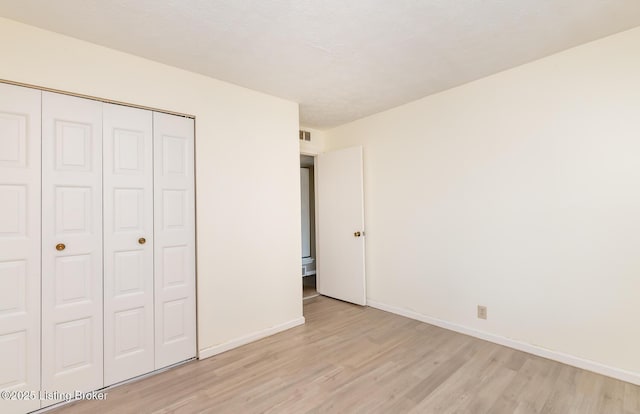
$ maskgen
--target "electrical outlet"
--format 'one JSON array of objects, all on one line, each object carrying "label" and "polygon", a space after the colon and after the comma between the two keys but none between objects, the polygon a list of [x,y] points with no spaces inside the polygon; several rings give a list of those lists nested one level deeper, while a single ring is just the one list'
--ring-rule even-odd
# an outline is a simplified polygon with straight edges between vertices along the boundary
[{"label": "electrical outlet", "polygon": [[477,308],[477,317],[480,319],[487,319],[487,307],[485,306],[478,305]]}]

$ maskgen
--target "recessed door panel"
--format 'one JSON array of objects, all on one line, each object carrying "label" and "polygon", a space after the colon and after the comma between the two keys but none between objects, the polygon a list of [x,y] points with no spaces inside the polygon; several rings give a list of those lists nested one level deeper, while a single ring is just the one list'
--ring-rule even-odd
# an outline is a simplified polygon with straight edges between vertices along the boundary
[{"label": "recessed door panel", "polygon": [[172,189],[170,190],[163,190],[162,204],[161,207],[163,214],[163,226],[165,230],[184,230],[187,223],[186,211],[187,209],[187,191]]},{"label": "recessed door panel", "polygon": [[91,273],[93,267],[91,261],[92,256],[89,254],[83,254],[79,255],[55,257],[55,271],[54,276],[56,293],[55,298],[55,303],[56,307],[67,306],[76,303],[83,302],[90,303],[92,300],[92,287],[93,279],[86,276]]},{"label": "recessed door panel", "polygon": [[94,126],[90,123],[75,122],[71,122],[61,119],[54,119],[55,141],[56,148],[55,153],[55,162],[56,170],[61,171],[90,171],[93,157],[92,148],[96,145],[93,141],[95,138],[92,130]]},{"label": "recessed door panel", "polygon": [[21,386],[25,386],[27,382],[27,370],[26,339],[27,336],[25,331],[21,331],[0,335],[0,364],[3,368],[0,372],[0,389],[8,389]]},{"label": "recessed door panel", "polygon": [[93,343],[96,339],[93,334],[92,323],[92,318],[83,318],[83,319],[60,323],[55,326],[55,375],[64,375],[73,370],[91,368],[96,362],[92,355]]},{"label": "recessed door panel", "polygon": [[149,287],[148,274],[148,260],[144,251],[137,250],[125,251],[114,252],[113,256],[114,264],[114,281],[113,294],[114,298],[124,295],[141,294],[150,294],[152,289],[146,289]]},{"label": "recessed door panel", "polygon": [[163,134],[161,137],[162,155],[162,170],[164,176],[187,176],[187,166],[189,163],[187,159],[187,155],[189,152],[189,145],[191,140],[187,137],[183,136],[173,136],[169,134]]},{"label": "recessed door panel", "polygon": [[[0,166],[25,167],[27,156],[26,152],[28,136],[27,129],[28,119],[28,115],[23,113],[14,113],[8,112],[9,108],[5,106],[5,110],[0,112],[0,137],[2,137],[2,145],[0,145]],[[4,90],[8,85],[2,85]]]},{"label": "recessed door panel", "polygon": [[93,195],[91,187],[86,187],[56,186],[55,191],[55,232],[57,235],[70,234],[81,234],[88,235],[91,233],[93,221],[92,216],[93,211],[92,206]]},{"label": "recessed door panel", "polygon": [[110,385],[152,371],[154,367],[154,344],[153,251],[154,242],[153,225],[153,187],[152,112],[110,104],[104,106],[103,144],[104,156],[104,311],[105,385]]},{"label": "recessed door panel", "polygon": [[0,238],[10,239],[11,238],[24,238],[26,235],[27,209],[27,185],[0,185],[0,198],[2,205],[2,211],[0,217]]},{"label": "recessed door panel", "polygon": [[194,124],[192,119],[157,113],[154,113],[154,154],[155,240],[155,346],[156,350],[155,367],[157,369],[194,357],[196,353],[195,334],[196,330],[195,309],[195,264],[194,167],[193,163],[194,149]]},{"label": "recessed door panel", "polygon": [[28,299],[26,290],[27,276],[27,264],[26,260],[0,262],[0,317],[4,315],[26,313]]},{"label": "recessed door panel", "polygon": [[189,245],[181,245],[179,246],[170,246],[164,247],[162,251],[163,279],[163,283],[162,285],[164,289],[175,287],[184,286],[189,283],[190,266],[189,259]]},{"label": "recessed door panel", "polygon": [[115,338],[115,359],[125,359],[129,357],[149,351],[148,348],[149,343],[145,335],[145,326],[149,325],[146,319],[146,313],[144,307],[140,307],[118,312],[115,313],[115,329],[116,333]]},{"label": "recessed door panel", "polygon": [[148,168],[149,161],[145,155],[145,149],[148,145],[148,138],[145,134],[145,131],[131,130],[113,127],[110,138],[113,139],[112,153],[113,161],[113,172],[116,174],[145,174],[145,163]]},{"label": "recessed door panel", "polygon": [[163,321],[162,338],[164,346],[169,346],[175,343],[188,340],[188,334],[187,305],[187,298],[170,301],[166,301],[163,305]]},{"label": "recessed door panel", "polygon": [[119,233],[137,231],[144,234],[145,228],[145,213],[149,214],[149,211],[145,211],[145,207],[149,208],[149,205],[145,206],[145,191],[150,191],[149,189],[139,188],[113,188],[113,206],[114,212],[113,223],[114,227],[113,231]]},{"label": "recessed door panel", "polygon": [[[0,390],[19,391],[38,391],[40,387],[40,281],[41,259],[40,255],[41,163],[41,92],[34,90],[0,83]],[[0,399],[0,413],[22,413],[39,409],[41,403],[37,400],[15,401]]]},{"label": "recessed door panel", "polygon": [[[43,168],[42,253],[43,266],[42,285],[43,324],[42,329],[42,389],[62,392],[89,391],[103,387],[103,360],[102,337],[103,332],[102,261],[102,103],[53,93],[44,92],[42,104],[42,164]],[[42,405],[49,405],[58,401],[46,400]]]}]

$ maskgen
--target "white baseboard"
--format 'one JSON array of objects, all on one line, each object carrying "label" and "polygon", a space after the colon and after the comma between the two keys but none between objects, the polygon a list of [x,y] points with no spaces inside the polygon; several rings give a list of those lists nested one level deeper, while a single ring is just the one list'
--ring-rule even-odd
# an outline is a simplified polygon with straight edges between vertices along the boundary
[{"label": "white baseboard", "polygon": [[203,349],[199,350],[198,357],[200,359],[204,359],[250,343],[266,337],[289,329],[301,325],[305,323],[305,317],[300,317],[293,320],[240,337],[227,342]]},{"label": "white baseboard", "polygon": [[371,299],[367,299],[368,306],[423,322],[429,324],[491,342],[559,362],[617,379],[637,385],[640,385],[640,373],[628,371],[564,353],[544,348],[524,342],[489,333],[467,327],[424,315],[417,312],[381,303]]}]

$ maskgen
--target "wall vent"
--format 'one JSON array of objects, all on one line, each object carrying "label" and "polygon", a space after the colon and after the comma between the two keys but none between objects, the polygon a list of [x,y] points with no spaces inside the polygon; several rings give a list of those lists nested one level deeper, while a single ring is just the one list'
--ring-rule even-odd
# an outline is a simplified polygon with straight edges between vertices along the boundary
[{"label": "wall vent", "polygon": [[299,139],[305,141],[310,141],[311,139],[311,133],[308,131],[300,130],[299,133]]}]

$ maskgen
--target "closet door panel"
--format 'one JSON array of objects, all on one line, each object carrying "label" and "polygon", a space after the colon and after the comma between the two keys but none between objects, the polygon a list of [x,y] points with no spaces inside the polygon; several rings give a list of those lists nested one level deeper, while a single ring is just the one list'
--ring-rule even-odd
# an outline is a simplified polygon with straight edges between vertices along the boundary
[{"label": "closet door panel", "polygon": [[196,353],[195,284],[195,216],[194,185],[194,120],[165,114],[154,113],[154,188],[155,210],[154,226],[155,230],[155,345],[156,349],[155,368],[161,368],[194,357]]},{"label": "closet door panel", "polygon": [[[15,391],[40,391],[40,222],[41,140],[40,136],[41,120],[41,91],[9,85],[0,84],[0,390]],[[21,413],[39,409],[40,401],[35,398],[21,400],[0,399],[0,413]]]},{"label": "closet door panel", "polygon": [[[42,199],[43,205],[42,220],[42,386],[45,390],[65,392],[94,390],[103,387],[103,362],[102,221],[102,103],[53,93],[44,92],[42,99]],[[57,401],[47,400],[42,405],[50,405]]]},{"label": "closet door panel", "polygon": [[105,385],[110,385],[154,370],[153,221],[153,183],[152,112],[144,110],[109,104],[105,104],[103,129],[104,171],[104,324]]}]

